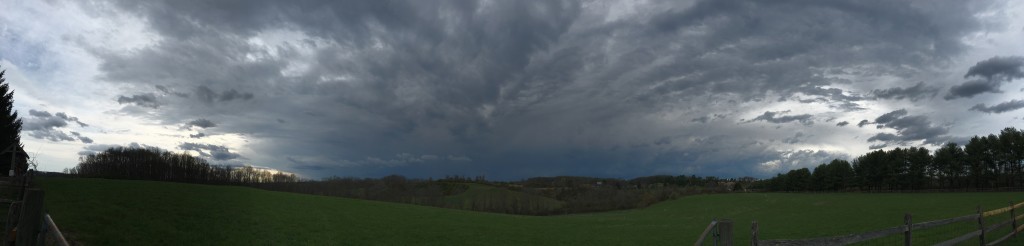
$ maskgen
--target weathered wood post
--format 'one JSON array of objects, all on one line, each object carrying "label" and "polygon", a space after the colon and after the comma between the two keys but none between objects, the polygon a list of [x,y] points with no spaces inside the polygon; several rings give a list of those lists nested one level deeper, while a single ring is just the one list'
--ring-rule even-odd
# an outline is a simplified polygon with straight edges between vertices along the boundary
[{"label": "weathered wood post", "polygon": [[904,218],[905,228],[904,237],[905,235],[904,245],[907,246],[911,246],[912,244],[912,216],[910,213],[906,213]]},{"label": "weathered wood post", "polygon": [[978,219],[977,219],[979,231],[980,231],[979,237],[980,245],[986,245],[985,234],[985,228],[983,218],[983,213],[980,206],[977,206],[977,211]]},{"label": "weathered wood post", "polygon": [[14,245],[23,246],[36,245],[37,235],[42,226],[43,212],[43,198],[44,192],[39,189],[28,189],[25,194],[25,198],[21,213],[17,227],[17,238]]},{"label": "weathered wood post", "polygon": [[732,231],[733,231],[732,221],[727,219],[719,221],[717,226],[718,236],[718,240],[716,240],[716,245],[729,246],[733,246],[733,235]]},{"label": "weathered wood post", "polygon": [[1017,224],[1015,212],[1015,209],[1013,201],[1010,201],[1010,208],[1011,228],[1011,234],[1015,237],[1016,237],[1017,231]]},{"label": "weathered wood post", "polygon": [[751,239],[751,246],[758,246],[758,226],[757,221],[753,221],[751,227],[751,234],[752,232]]},{"label": "weathered wood post", "polygon": [[14,236],[13,232],[17,222],[18,213],[20,210],[22,202],[20,201],[14,201],[9,208],[7,216],[8,220],[5,224],[5,228],[3,234],[3,239],[4,245],[11,245],[13,242]]}]

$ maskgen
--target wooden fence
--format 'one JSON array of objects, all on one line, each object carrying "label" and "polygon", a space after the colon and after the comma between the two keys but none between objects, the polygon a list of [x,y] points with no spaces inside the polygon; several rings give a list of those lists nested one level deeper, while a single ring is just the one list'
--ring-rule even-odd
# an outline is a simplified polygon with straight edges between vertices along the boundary
[{"label": "wooden fence", "polygon": [[0,182],[0,186],[5,186],[6,195],[15,199],[0,199],[0,203],[9,203],[6,219],[4,223],[4,232],[0,235],[4,245],[56,245],[65,246],[69,245],[49,214],[45,213],[44,204],[44,193],[41,189],[31,188],[31,174],[25,176],[6,178]]},{"label": "wooden fence", "polygon": [[[982,212],[980,205],[977,209],[977,213],[951,218],[923,222],[913,223],[911,214],[905,214],[903,225],[863,233],[840,236],[804,239],[779,239],[763,240],[759,239],[759,228],[757,222],[753,221],[751,225],[751,246],[769,246],[840,245],[845,245],[863,242],[880,238],[898,235],[902,236],[902,245],[914,245],[913,232],[948,225],[959,222],[976,221],[976,229],[969,232],[941,242],[934,245],[955,245],[972,240],[977,240],[979,245],[998,245],[1024,230],[1024,225],[1018,222],[1024,219],[1024,214],[1020,215],[1016,212],[1024,203],[1013,204],[1011,201],[1010,206]],[[703,245],[707,237],[711,236],[715,245],[733,245],[731,221],[726,220],[714,220],[705,230],[694,245]],[[989,226],[984,225],[986,220],[1005,213],[1009,214],[1007,220],[998,222]],[[993,235],[994,231],[1010,226],[1007,235]]]}]

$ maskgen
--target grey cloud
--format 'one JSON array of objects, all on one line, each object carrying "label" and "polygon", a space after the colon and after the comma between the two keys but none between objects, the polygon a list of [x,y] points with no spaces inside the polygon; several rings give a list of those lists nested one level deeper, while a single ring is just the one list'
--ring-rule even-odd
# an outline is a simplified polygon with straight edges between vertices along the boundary
[{"label": "grey cloud", "polygon": [[250,100],[255,96],[251,93],[247,92],[240,92],[235,89],[230,89],[221,93],[216,92],[205,85],[201,85],[196,88],[195,92],[196,98],[206,103],[225,102],[235,100]]},{"label": "grey cloud", "polygon": [[45,111],[38,111],[30,109],[29,111],[29,115],[31,116],[43,118],[47,118],[52,116],[49,112]]},{"label": "grey cloud", "polygon": [[858,122],[857,126],[859,127],[863,127],[865,125],[871,124],[871,122],[867,120],[863,120],[859,122]]},{"label": "grey cloud", "polygon": [[793,122],[795,121],[805,125],[809,125],[813,124],[812,116],[810,114],[790,115],[782,115],[790,112],[788,111],[767,111],[759,116],[749,121],[749,122],[758,121],[764,121],[779,124]]},{"label": "grey cloud", "polygon": [[856,102],[864,100],[863,96],[851,94],[841,89],[837,88],[807,87],[802,87],[798,91],[807,95],[817,96],[817,98],[811,99],[799,100],[803,103],[818,102],[823,102],[828,103],[830,107],[840,109],[844,111],[854,111],[865,109]]},{"label": "grey cloud", "polygon": [[157,100],[155,95],[152,93],[146,93],[133,95],[130,97],[120,96],[116,99],[119,104],[133,104],[142,107],[157,108],[161,105]]},{"label": "grey cloud", "polygon": [[65,141],[74,141],[78,140],[84,143],[92,143],[92,139],[72,130],[70,134],[60,129],[69,127],[69,123],[75,123],[80,127],[86,127],[89,125],[82,122],[76,117],[72,117],[62,112],[52,113],[45,111],[39,111],[30,109],[28,118],[24,120],[22,130],[32,137],[39,139],[43,139],[56,142]]},{"label": "grey cloud", "polygon": [[1024,78],[1024,71],[1022,71],[1022,67],[1024,67],[1024,57],[1018,56],[1013,56],[1005,57],[998,56],[979,62],[968,70],[964,77],[978,76],[988,79],[986,80],[1007,81],[1022,78]]},{"label": "grey cloud", "polygon": [[691,119],[691,122],[707,123],[710,119],[708,116],[702,116],[700,117],[699,117]]},{"label": "grey cloud", "polygon": [[239,154],[235,153],[231,153],[229,149],[226,146],[218,145],[186,142],[179,145],[178,148],[182,150],[189,150],[199,152],[202,157],[211,158],[218,161],[225,161],[239,158],[243,157]]},{"label": "grey cloud", "polygon": [[244,100],[249,100],[253,98],[253,94],[252,93],[244,92],[239,92],[235,89],[231,89],[221,94],[219,100],[222,101],[229,101],[237,99]]},{"label": "grey cloud", "polygon": [[196,127],[205,128],[210,128],[215,127],[218,125],[217,124],[207,119],[199,118],[201,119],[196,119],[188,122],[183,126],[186,128]]},{"label": "grey cloud", "polygon": [[66,114],[62,112],[58,112],[53,115],[68,122],[73,122],[77,123],[80,127],[86,127],[89,125],[87,124],[82,122],[76,117],[71,117]]},{"label": "grey cloud", "polygon": [[800,132],[798,132],[793,136],[782,140],[783,143],[791,144],[795,144],[801,142],[802,138],[806,137],[805,136],[804,133]]},{"label": "grey cloud", "polygon": [[969,109],[971,110],[978,111],[988,113],[995,113],[997,114],[1015,110],[1022,108],[1024,108],[1024,100],[1015,100],[1017,99],[1009,101],[1000,103],[996,105],[989,107],[984,104],[978,104]]},{"label": "grey cloud", "polygon": [[926,98],[931,98],[937,95],[940,88],[927,86],[922,81],[913,86],[904,88],[902,87],[897,87],[881,90],[873,90],[872,93],[876,98],[887,99],[893,99],[898,100],[907,99],[913,102]]},{"label": "grey cloud", "polygon": [[189,98],[189,94],[185,93],[171,90],[171,89],[163,85],[155,85],[155,86],[158,90],[166,95],[174,95],[178,97],[185,98]]},{"label": "grey cloud", "polygon": [[[679,129],[651,120],[687,107],[706,108],[707,112],[727,112],[713,102],[754,102],[774,94],[785,98],[806,97],[844,111],[857,110],[865,96],[833,87],[845,81],[826,76],[833,69],[865,70],[885,76],[927,71],[960,55],[965,47],[961,38],[982,28],[974,14],[988,9],[972,1],[947,1],[940,4],[918,4],[902,1],[843,2],[839,1],[698,1],[692,6],[678,2],[636,3],[636,13],[612,17],[613,6],[569,1],[511,1],[477,2],[454,1],[360,2],[233,2],[121,1],[112,6],[145,19],[144,23],[160,39],[133,52],[107,51],[100,44],[88,48],[100,61],[100,80],[156,89],[162,93],[189,92],[190,98],[162,97],[161,112],[135,114],[166,122],[185,122],[204,115],[218,115],[219,132],[244,134],[247,138],[262,139],[246,146],[269,156],[316,156],[326,160],[368,161],[360,157],[372,156],[385,163],[398,153],[447,153],[436,159],[454,164],[440,164],[428,170],[409,167],[398,172],[422,171],[419,175],[467,169],[448,153],[472,153],[475,171],[505,172],[522,160],[558,167],[523,170],[607,171],[611,175],[634,171],[622,159],[532,159],[528,156],[598,155],[584,150],[589,139],[611,146],[628,146],[636,142],[651,143]],[[646,146],[635,152],[616,154],[654,163],[705,170],[709,173],[733,173],[738,161],[763,161],[781,153],[765,146],[751,147],[750,154],[730,156],[731,160],[707,160],[715,148],[701,149],[694,147],[669,153],[658,150],[683,143],[675,140],[671,144]],[[756,121],[813,124],[813,116],[766,112]],[[248,41],[282,30],[292,31],[277,36],[300,38],[264,47]],[[357,175],[394,170],[355,164],[337,172]],[[682,122],[702,118],[686,115],[674,120]],[[622,137],[643,128],[646,135]],[[503,156],[505,149],[522,156]],[[294,163],[282,158],[266,162]],[[534,147],[557,142],[553,148]],[[704,123],[707,128],[727,127]]]},{"label": "grey cloud", "polygon": [[949,93],[944,97],[947,101],[959,98],[970,98],[976,95],[988,92],[993,93],[1001,93],[1000,87],[1004,83],[1017,79],[1024,78],[1024,71],[1021,70],[1024,65],[1024,57],[1017,56],[1003,57],[997,56],[980,62],[968,69],[968,71],[963,78],[976,77],[981,77],[979,79],[968,81],[962,84],[951,87]]},{"label": "grey cloud", "polygon": [[949,131],[948,127],[934,125],[926,116],[918,115],[909,115],[905,109],[900,109],[884,114],[876,119],[880,129],[887,128],[896,130],[897,134],[887,133],[879,133],[867,139],[868,142],[882,142],[886,145],[902,145],[917,141],[922,141],[927,144],[939,144],[949,137],[946,135]]},{"label": "grey cloud", "polygon": [[891,112],[884,114],[880,116],[875,119],[875,123],[881,124],[885,124],[893,121],[907,115],[908,113],[906,109],[898,109],[900,110],[895,110]]},{"label": "grey cloud", "polygon": [[79,139],[82,143],[86,143],[87,144],[93,143],[93,141],[91,138],[83,136],[79,132],[71,131],[71,135]]},{"label": "grey cloud", "polygon": [[972,80],[959,85],[952,86],[949,90],[949,93],[943,98],[946,100],[951,100],[959,98],[970,98],[976,95],[988,92],[991,93],[1001,93],[1000,87],[1001,87],[1000,83],[992,80]]},{"label": "grey cloud", "polygon": [[837,126],[843,127],[850,124],[848,121],[842,121],[838,123],[835,125]]},{"label": "grey cloud", "polygon": [[208,136],[204,133],[200,132],[196,134],[190,134],[189,137],[192,138],[202,138]]},{"label": "grey cloud", "polygon": [[450,155],[446,158],[451,161],[467,162],[471,162],[472,160],[472,159],[466,156],[458,156]]},{"label": "grey cloud", "polygon": [[60,130],[47,129],[43,130],[37,130],[29,132],[29,136],[39,139],[43,139],[56,142],[65,141],[74,141],[77,139],[70,135]]}]

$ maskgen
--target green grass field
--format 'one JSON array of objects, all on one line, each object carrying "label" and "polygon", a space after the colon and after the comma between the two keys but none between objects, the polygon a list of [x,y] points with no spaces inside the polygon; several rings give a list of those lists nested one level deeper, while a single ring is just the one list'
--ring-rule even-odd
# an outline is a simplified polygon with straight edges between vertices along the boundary
[{"label": "green grass field", "polygon": [[554,199],[542,196],[524,193],[493,186],[480,184],[467,183],[468,189],[458,194],[445,197],[445,201],[449,208],[463,208],[469,210],[472,208],[471,203],[475,201],[480,202],[491,200],[532,200],[537,202],[539,206],[545,209],[555,209],[563,206],[564,202]]},{"label": "green grass field", "polygon": [[[738,245],[748,245],[751,220],[758,220],[762,239],[822,237],[871,231],[901,224],[904,212],[912,212],[917,222],[969,214],[980,204],[984,210],[1006,206],[1010,200],[1024,200],[1024,193],[854,194],[784,194],[768,193],[697,195],[657,204],[644,209],[588,214],[540,217],[485,213],[391,203],[266,191],[250,188],[139,181],[88,179],[40,178],[39,182],[46,192],[46,205],[57,224],[75,240],[91,245],[226,245],[359,245],[374,244],[397,245],[690,245],[713,218],[728,218],[735,221]],[[924,238],[970,230],[970,223],[952,228],[918,233]],[[880,243],[889,243],[899,239],[883,239]]]}]

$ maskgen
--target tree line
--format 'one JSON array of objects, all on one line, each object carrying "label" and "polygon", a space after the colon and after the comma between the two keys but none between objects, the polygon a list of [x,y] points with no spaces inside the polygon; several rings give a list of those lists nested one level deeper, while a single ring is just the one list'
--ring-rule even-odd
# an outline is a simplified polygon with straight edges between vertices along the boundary
[{"label": "tree line", "polygon": [[795,169],[757,183],[756,187],[776,191],[882,191],[940,189],[993,189],[1011,187],[1020,187],[1024,182],[1024,131],[1012,128],[1004,128],[998,135],[974,136],[964,146],[951,142],[941,146],[933,152],[923,147],[897,148],[889,150],[876,150],[857,157],[851,162],[837,159],[814,168],[813,172],[807,168]]},{"label": "tree line", "polygon": [[80,163],[72,168],[66,169],[65,173],[81,177],[96,178],[147,180],[210,184],[223,184],[246,185],[276,182],[296,182],[300,179],[296,175],[270,171],[250,166],[237,167],[224,165],[212,165],[205,159],[182,153],[175,153],[161,150],[157,148],[125,147],[114,147],[102,152],[80,157]]}]

